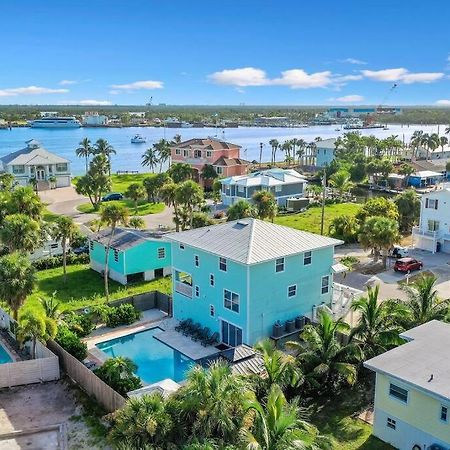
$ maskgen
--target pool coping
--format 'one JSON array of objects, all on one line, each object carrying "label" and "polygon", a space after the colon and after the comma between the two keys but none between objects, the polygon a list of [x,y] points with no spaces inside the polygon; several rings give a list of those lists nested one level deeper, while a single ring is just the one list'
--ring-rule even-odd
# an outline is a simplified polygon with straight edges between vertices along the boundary
[{"label": "pool coping", "polygon": [[18,362],[22,360],[14,351],[15,350],[11,349],[9,343],[6,341],[0,336],[0,345],[6,352],[10,357],[13,361],[6,362],[1,364],[8,364]]}]

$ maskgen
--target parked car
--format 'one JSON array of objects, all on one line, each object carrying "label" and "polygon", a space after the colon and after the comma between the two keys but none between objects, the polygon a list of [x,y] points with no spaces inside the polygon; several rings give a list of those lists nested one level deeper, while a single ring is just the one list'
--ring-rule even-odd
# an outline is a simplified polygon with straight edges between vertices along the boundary
[{"label": "parked car", "polygon": [[86,253],[86,254],[89,253],[89,244],[85,244],[85,245],[78,247],[72,249],[72,252],[76,255],[78,255]]},{"label": "parked car", "polygon": [[394,267],[394,271],[397,272],[407,273],[416,270],[420,270],[423,268],[423,264],[421,261],[411,258],[400,258],[395,262]]},{"label": "parked car", "polygon": [[102,202],[105,202],[117,200],[121,200],[124,198],[123,194],[119,193],[109,193],[102,197]]},{"label": "parked car", "polygon": [[404,258],[409,256],[409,250],[407,247],[403,247],[396,245],[392,248],[392,249],[390,253],[392,257],[399,258]]}]

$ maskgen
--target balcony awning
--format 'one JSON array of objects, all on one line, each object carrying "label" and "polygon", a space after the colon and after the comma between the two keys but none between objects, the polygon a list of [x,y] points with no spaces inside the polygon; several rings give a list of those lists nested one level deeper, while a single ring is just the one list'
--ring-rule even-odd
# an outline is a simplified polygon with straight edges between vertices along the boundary
[{"label": "balcony awning", "polygon": [[333,273],[343,273],[348,271],[349,269],[347,266],[341,263],[337,263],[333,265],[332,264],[332,269]]}]

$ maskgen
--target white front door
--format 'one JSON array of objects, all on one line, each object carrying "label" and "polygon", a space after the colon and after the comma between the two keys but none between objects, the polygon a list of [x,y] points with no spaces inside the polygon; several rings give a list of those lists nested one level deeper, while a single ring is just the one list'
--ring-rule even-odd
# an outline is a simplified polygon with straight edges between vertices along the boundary
[{"label": "white front door", "polygon": [[45,170],[41,168],[40,169],[36,169],[36,176],[37,180],[45,180]]}]

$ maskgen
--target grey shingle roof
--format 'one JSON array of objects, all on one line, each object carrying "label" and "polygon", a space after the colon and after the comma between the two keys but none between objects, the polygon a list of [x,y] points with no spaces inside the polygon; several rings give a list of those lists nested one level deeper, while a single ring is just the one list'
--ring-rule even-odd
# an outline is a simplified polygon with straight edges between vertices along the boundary
[{"label": "grey shingle roof", "polygon": [[434,320],[405,332],[401,336],[410,342],[369,360],[363,364],[369,369],[395,377],[431,393],[450,400],[450,324]]},{"label": "grey shingle roof", "polygon": [[[123,228],[116,228],[113,238],[111,242],[111,247],[118,250],[126,250],[130,248],[141,244],[149,240],[162,239],[165,233],[159,233]],[[111,231],[109,227],[91,236],[91,240],[98,242],[105,246],[107,245]]]},{"label": "grey shingle roof", "polygon": [[248,218],[176,233],[167,234],[167,239],[181,243],[245,264],[253,264],[271,260],[277,258],[312,250],[342,244],[343,242],[335,239],[291,228],[252,218]]}]

